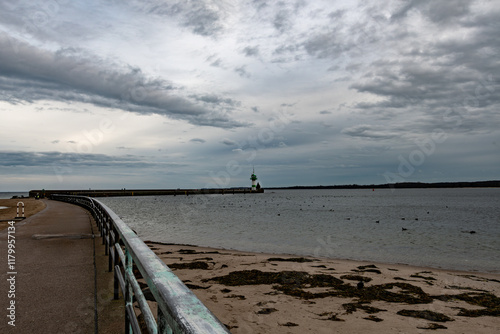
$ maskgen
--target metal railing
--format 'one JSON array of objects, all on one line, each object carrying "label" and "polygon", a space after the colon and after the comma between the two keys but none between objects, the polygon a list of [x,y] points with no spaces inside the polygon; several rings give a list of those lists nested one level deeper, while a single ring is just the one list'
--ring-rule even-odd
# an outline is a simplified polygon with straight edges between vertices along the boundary
[{"label": "metal railing", "polygon": [[[119,288],[121,289],[125,302],[125,325],[126,333],[142,333],[133,305],[135,299],[141,311],[148,332],[152,334],[159,333],[188,333],[192,334],[219,333],[230,333],[227,329],[163,262],[115,213],[104,204],[97,200],[89,197],[65,195],[52,195],[51,199],[72,203],[83,207],[92,213],[101,233],[106,254],[109,258],[109,272],[114,271],[114,298],[119,300]],[[134,264],[146,282],[158,306],[156,319],[150,308],[134,274]]]}]

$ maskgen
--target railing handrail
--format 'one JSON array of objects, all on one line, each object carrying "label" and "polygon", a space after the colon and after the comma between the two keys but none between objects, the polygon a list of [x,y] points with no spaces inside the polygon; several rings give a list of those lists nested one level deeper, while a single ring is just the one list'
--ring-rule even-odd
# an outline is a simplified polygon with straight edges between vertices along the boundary
[{"label": "railing handrail", "polygon": [[[101,231],[106,248],[106,252],[110,257],[110,270],[115,270],[115,289],[119,281],[126,305],[126,309],[131,309],[130,313],[133,313],[132,304],[134,294],[140,306],[150,333],[188,333],[192,334],[219,333],[230,333],[227,329],[215,316],[151,249],[107,206],[98,200],[89,197],[69,195],[52,195],[52,199],[70,202],[80,205],[91,211]],[[132,268],[134,263],[145,280],[158,305],[158,313],[156,323],[133,274]],[[137,319],[128,319],[127,326],[127,332],[136,332],[138,328]],[[121,270],[116,263],[125,261]],[[120,249],[123,244],[124,252]],[[115,291],[115,299],[118,293]],[[145,311],[143,307],[148,307]]]}]

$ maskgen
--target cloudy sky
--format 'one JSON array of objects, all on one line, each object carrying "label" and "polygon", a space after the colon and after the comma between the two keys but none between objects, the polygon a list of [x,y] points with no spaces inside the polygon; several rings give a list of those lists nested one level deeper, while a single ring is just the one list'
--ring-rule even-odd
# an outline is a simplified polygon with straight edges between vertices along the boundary
[{"label": "cloudy sky", "polygon": [[191,188],[248,186],[253,166],[263,187],[297,185],[364,184],[411,181],[432,182],[500,179],[500,3],[496,1],[444,0],[339,1],[191,0],[48,0],[1,1],[0,13],[0,191],[37,189],[98,188]]}]

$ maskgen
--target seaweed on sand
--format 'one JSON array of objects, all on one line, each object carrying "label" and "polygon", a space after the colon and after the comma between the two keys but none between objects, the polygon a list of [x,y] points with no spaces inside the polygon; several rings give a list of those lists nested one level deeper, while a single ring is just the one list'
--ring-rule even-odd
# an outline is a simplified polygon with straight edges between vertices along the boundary
[{"label": "seaweed on sand", "polygon": [[372,278],[358,275],[344,275],[339,278],[349,280],[356,281],[360,281],[368,283],[368,282],[372,281]]},{"label": "seaweed on sand", "polygon": [[305,272],[292,271],[270,272],[263,272],[259,270],[244,270],[242,271],[235,271],[226,275],[203,280],[204,282],[209,281],[215,281],[228,286],[255,285],[264,284],[268,285],[272,284],[301,286],[310,285],[307,287],[328,287],[343,283],[344,282],[330,275],[322,274],[311,275]]},{"label": "seaweed on sand", "polygon": [[373,314],[385,311],[387,311],[388,310],[381,309],[374,307],[368,306],[361,303],[348,303],[342,305],[346,311],[346,314],[350,314],[357,311],[358,309],[362,309],[363,310],[367,313],[369,314]]},{"label": "seaweed on sand", "polygon": [[[423,291],[420,287],[404,282],[396,282],[370,286],[359,289],[355,286],[346,283],[342,280],[327,274],[310,274],[298,271],[264,272],[257,270],[233,271],[225,276],[220,276],[202,280],[204,282],[216,282],[228,286],[257,285],[261,284],[272,285],[273,290],[295,297],[308,300],[310,299],[331,297],[356,298],[355,302],[343,305],[348,314],[360,309],[368,313],[375,313],[383,310],[364,305],[376,301],[383,301],[393,303],[416,304],[429,304],[436,300],[446,301],[455,300],[462,300],[472,305],[485,307],[478,310],[469,310],[462,308],[458,315],[471,317],[488,316],[500,316],[500,298],[490,293],[466,293],[455,295],[444,295],[432,296]],[[441,321],[436,319],[454,320],[446,316],[434,313],[430,311],[416,311],[402,310],[400,315],[419,317],[433,321]],[[326,288],[319,292],[311,292],[309,288]]]},{"label": "seaweed on sand", "polygon": [[209,266],[206,262],[198,261],[193,261],[195,262],[182,263],[178,263],[168,264],[168,267],[172,269],[197,269],[208,270]]},{"label": "seaweed on sand", "polygon": [[[391,302],[414,304],[430,303],[433,299],[420,288],[407,283],[391,283],[371,286],[363,289],[358,288],[330,275],[322,274],[318,274],[312,275],[305,272],[292,271],[272,272],[264,272],[257,270],[246,270],[242,271],[235,271],[226,275],[203,280],[203,282],[214,281],[228,286],[251,285],[265,284],[269,285],[273,285],[273,289],[280,291],[288,295],[304,299],[323,298],[331,296],[340,297],[359,298],[359,302],[369,302],[375,300],[380,300]],[[304,290],[310,288],[315,288],[317,287],[332,288],[327,291],[315,293]],[[399,292],[388,291],[396,287],[399,288]]]},{"label": "seaweed on sand", "polygon": [[374,265],[363,265],[365,266],[360,266],[356,267],[359,269],[352,269],[352,271],[360,273],[364,273],[367,272],[381,274],[381,271]]},{"label": "seaweed on sand", "polygon": [[431,323],[427,326],[429,327],[417,327],[418,329],[431,330],[444,329],[448,329],[447,327],[439,324],[433,323]]},{"label": "seaweed on sand", "polygon": [[453,319],[443,314],[436,312],[428,310],[422,310],[424,311],[416,310],[402,310],[397,312],[398,316],[399,315],[424,319],[432,321],[441,322],[454,321]]},{"label": "seaweed on sand", "polygon": [[320,319],[323,320],[327,320],[334,321],[343,322],[346,320],[339,318],[337,313],[326,312],[324,313],[318,315],[321,316],[329,316],[325,319]]},{"label": "seaweed on sand", "polygon": [[278,311],[277,309],[273,308],[264,308],[256,312],[258,314],[268,314]]},{"label": "seaweed on sand", "polygon": [[296,262],[300,263],[309,262],[313,262],[313,260],[302,257],[298,258],[270,258],[266,261],[270,262],[274,261],[287,262]]},{"label": "seaweed on sand", "polygon": [[486,316],[500,316],[500,298],[490,293],[466,293],[455,295],[448,295],[434,296],[434,298],[440,300],[445,301],[454,300],[461,300],[466,302],[472,305],[484,307],[483,309],[470,310],[462,308],[458,315],[461,316],[473,317]]}]

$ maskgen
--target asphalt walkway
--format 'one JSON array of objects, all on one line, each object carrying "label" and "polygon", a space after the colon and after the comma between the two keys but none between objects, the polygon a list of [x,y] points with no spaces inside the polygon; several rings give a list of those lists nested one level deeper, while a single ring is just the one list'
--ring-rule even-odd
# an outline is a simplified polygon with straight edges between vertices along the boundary
[{"label": "asphalt walkway", "polygon": [[[97,333],[122,333],[124,328],[123,317],[123,299],[113,301],[113,274],[107,271],[108,258],[104,254],[104,249],[97,227],[90,214],[86,210],[74,205],[45,199],[47,206],[43,211],[23,221],[15,223],[13,228],[0,231],[0,274],[3,278],[0,283],[0,333]],[[9,246],[14,252],[9,259]],[[12,303],[16,307],[13,312]],[[94,233],[96,238],[91,238]]]}]

